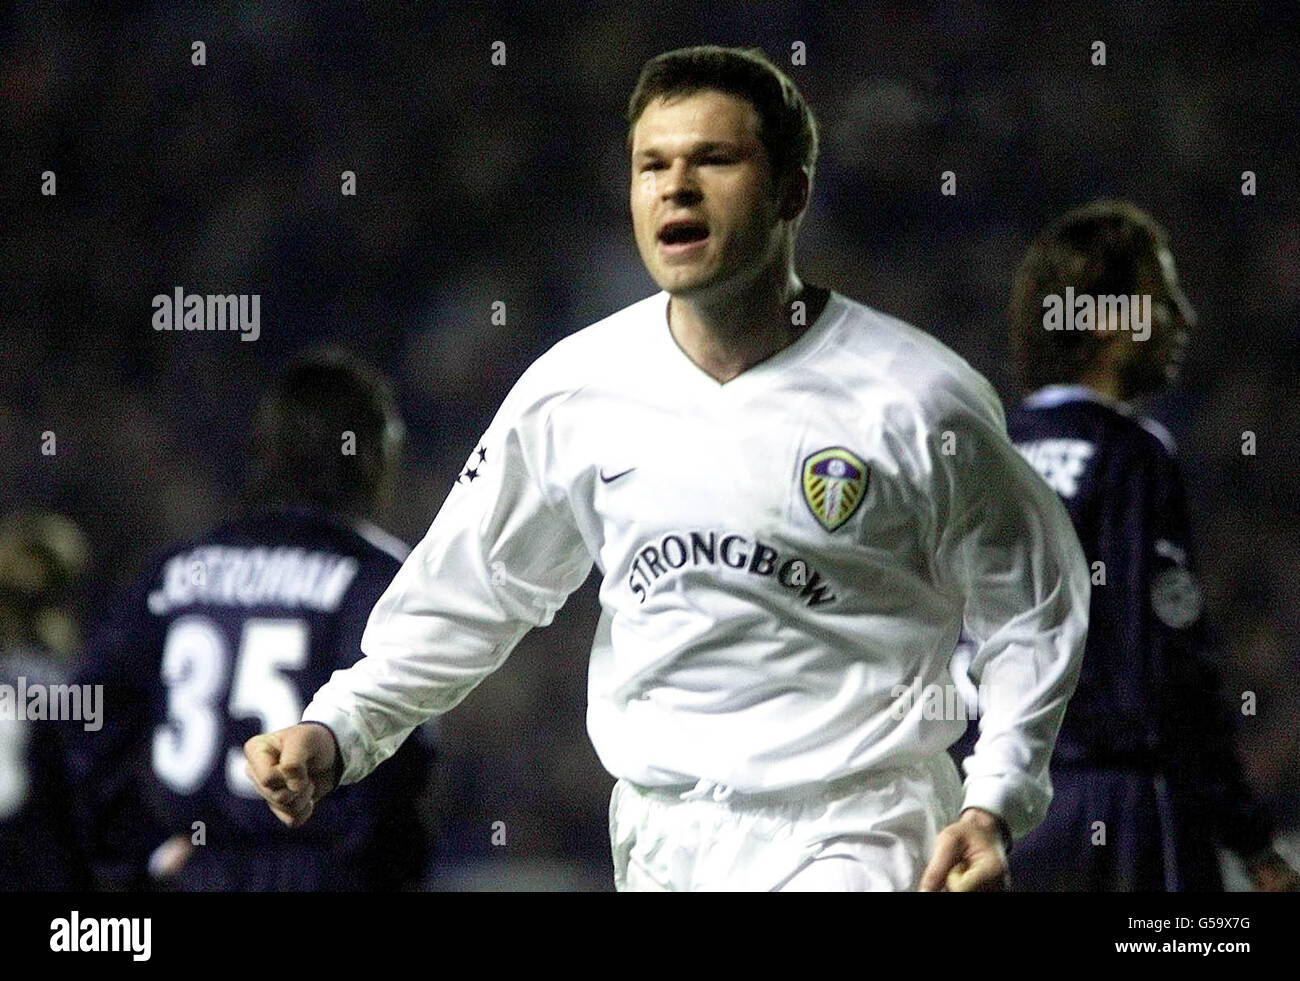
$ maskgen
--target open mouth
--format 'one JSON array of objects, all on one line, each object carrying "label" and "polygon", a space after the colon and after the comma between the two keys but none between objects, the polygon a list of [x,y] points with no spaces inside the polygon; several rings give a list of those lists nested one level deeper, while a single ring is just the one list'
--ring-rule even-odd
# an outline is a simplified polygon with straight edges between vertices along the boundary
[{"label": "open mouth", "polygon": [[669,252],[685,251],[703,243],[709,236],[708,226],[704,222],[689,220],[668,222],[659,230],[658,239],[662,247]]}]

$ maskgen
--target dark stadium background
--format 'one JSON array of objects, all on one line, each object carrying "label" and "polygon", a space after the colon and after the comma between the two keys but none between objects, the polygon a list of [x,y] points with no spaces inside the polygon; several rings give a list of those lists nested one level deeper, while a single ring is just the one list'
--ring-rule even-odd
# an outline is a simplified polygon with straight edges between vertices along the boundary
[{"label": "dark stadium background", "polygon": [[[1180,389],[1150,407],[1179,439],[1227,693],[1258,692],[1259,715],[1243,720],[1240,744],[1249,776],[1289,829],[1300,825],[1300,587],[1297,369],[1300,341],[1300,204],[1297,200],[1297,12],[1294,3],[610,4],[81,4],[15,2],[0,12],[0,133],[3,137],[0,340],[0,505],[54,507],[81,523],[95,550],[82,605],[88,631],[152,550],[233,514],[250,409],[260,389],[293,353],[325,341],[343,344],[393,376],[410,430],[408,457],[386,528],[412,542],[420,537],[501,398],[529,362],[559,338],[655,290],[631,242],[622,111],[641,62],[659,51],[694,43],[757,44],[794,76],[819,116],[824,147],[800,247],[805,275],[935,333],[1013,398],[1003,320],[1010,273],[1033,232],[1052,216],[1102,193],[1131,197],[1169,227],[1184,286],[1201,318]],[[610,785],[585,735],[585,661],[597,610],[590,582],[548,630],[529,636],[506,666],[442,721],[441,888],[492,884],[610,888],[606,818]],[[154,332],[150,298],[179,286],[196,293],[260,293],[262,335]],[[340,196],[341,171],[357,172],[358,196]],[[958,195],[940,196],[941,171],[957,172]],[[38,193],[43,170],[57,172],[57,197]],[[190,65],[191,41],[207,43],[207,66]],[[40,433],[57,433],[57,456],[40,455]],[[492,821],[506,822],[507,846],[490,844]],[[1092,41],[1106,42],[1107,65],[1090,65]],[[1258,195],[1241,195],[1242,171],[1256,172]],[[789,64],[794,41],[807,44],[807,66]],[[507,65],[491,64],[491,43],[505,41]],[[1245,430],[1257,434],[1257,455],[1240,452]],[[493,302],[506,303],[507,324],[492,324]]]}]

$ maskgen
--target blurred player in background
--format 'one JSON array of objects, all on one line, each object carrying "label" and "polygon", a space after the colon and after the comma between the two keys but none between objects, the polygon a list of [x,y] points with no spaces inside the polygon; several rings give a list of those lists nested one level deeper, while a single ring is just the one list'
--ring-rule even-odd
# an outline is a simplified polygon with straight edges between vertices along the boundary
[{"label": "blurred player in background", "polygon": [[[260,789],[285,824],[302,825],[331,787],[360,781],[427,717],[451,709],[503,661],[528,629],[547,624],[596,563],[602,574],[602,615],[590,658],[588,729],[601,761],[618,779],[609,810],[616,886],[631,890],[877,890],[999,888],[1005,875],[1004,836],[1024,834],[1045,812],[1047,759],[1084,649],[1088,575],[1065,510],[1008,443],[1000,403],[987,382],[933,337],[795,275],[794,240],[809,197],[817,146],[815,121],[793,83],[759,53],[698,47],[660,55],[645,65],[628,110],[633,230],[642,259],[661,291],[560,342],[524,373],[472,454],[431,528],[375,608],[362,643],[367,656],[318,692],[299,726],[251,739],[245,750]],[[913,683],[951,685],[947,662],[964,615],[981,643],[975,668],[999,694],[999,709],[964,788],[945,750],[963,729],[898,699]]]},{"label": "blurred player in background", "polygon": [[16,513],[0,522],[0,685],[9,686],[0,705],[0,891],[82,890],[90,886],[89,868],[77,834],[66,748],[69,727],[81,727],[83,722],[72,719],[29,719],[17,703],[23,691],[68,684],[66,667],[80,642],[73,607],[73,591],[87,564],[88,548],[82,532],[68,519],[49,513]]},{"label": "blurred player in background", "polygon": [[360,637],[370,610],[401,564],[408,550],[369,522],[390,488],[402,442],[402,424],[386,382],[343,354],[327,352],[305,357],[289,367],[257,407],[245,516],[165,553],[139,580],[88,654],[81,681],[105,684],[105,729],[79,739],[80,799],[93,839],[97,874],[106,888],[141,888],[153,879],[180,890],[391,890],[416,885],[431,855],[423,798],[432,773],[432,746],[420,732],[369,782],[334,800],[308,835],[291,834],[267,812],[246,774],[240,745],[259,729],[295,722],[314,691],[360,656]]},{"label": "blurred player in background", "polygon": [[[1176,378],[1194,314],[1178,283],[1166,232],[1149,215],[1126,201],[1099,200],[1052,221],[1030,247],[1015,276],[1010,308],[1013,363],[1022,389],[1031,393],[1008,419],[1009,436],[1066,504],[1093,571],[1090,626],[1081,675],[1058,738],[1051,770],[1055,796],[1045,821],[1012,850],[1012,887],[1028,890],[1139,891],[1206,891],[1222,889],[1216,846],[1222,843],[1241,855],[1257,889],[1295,889],[1297,876],[1271,847],[1273,828],[1243,779],[1234,747],[1233,719],[1205,650],[1201,595],[1194,569],[1184,487],[1168,431],[1134,411],[1129,402],[1157,392]],[[1085,308],[1094,303],[1093,328],[1068,329],[1071,313]],[[1103,297],[1127,297],[1127,323],[1119,303]]]}]

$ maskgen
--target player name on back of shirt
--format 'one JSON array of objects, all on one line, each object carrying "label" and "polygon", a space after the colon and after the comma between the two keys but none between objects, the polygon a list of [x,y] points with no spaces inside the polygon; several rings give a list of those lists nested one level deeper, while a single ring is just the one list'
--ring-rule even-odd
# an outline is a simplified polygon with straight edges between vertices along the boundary
[{"label": "player name on back of shirt", "polygon": [[311,551],[297,547],[253,547],[204,546],[173,556],[163,567],[161,587],[149,593],[148,606],[153,615],[163,615],[178,607],[201,604],[251,607],[261,605],[331,611],[336,609],[356,574],[358,567],[357,559],[324,551]]}]

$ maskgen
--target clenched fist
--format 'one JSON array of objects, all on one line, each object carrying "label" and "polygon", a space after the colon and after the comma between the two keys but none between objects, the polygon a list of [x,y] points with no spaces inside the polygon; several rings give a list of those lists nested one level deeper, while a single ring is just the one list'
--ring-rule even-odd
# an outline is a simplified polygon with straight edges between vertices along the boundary
[{"label": "clenched fist", "polygon": [[919,891],[944,891],[953,892],[976,891],[1006,891],[1009,885],[1007,861],[998,820],[991,812],[972,807],[964,810],[957,821],[944,828],[937,837],[932,856],[920,882]]},{"label": "clenched fist", "polygon": [[337,746],[332,732],[326,726],[315,723],[303,723],[268,734],[258,734],[245,743],[246,769],[256,788],[280,821],[290,828],[300,827],[310,818],[316,804],[334,788],[334,775]]}]

